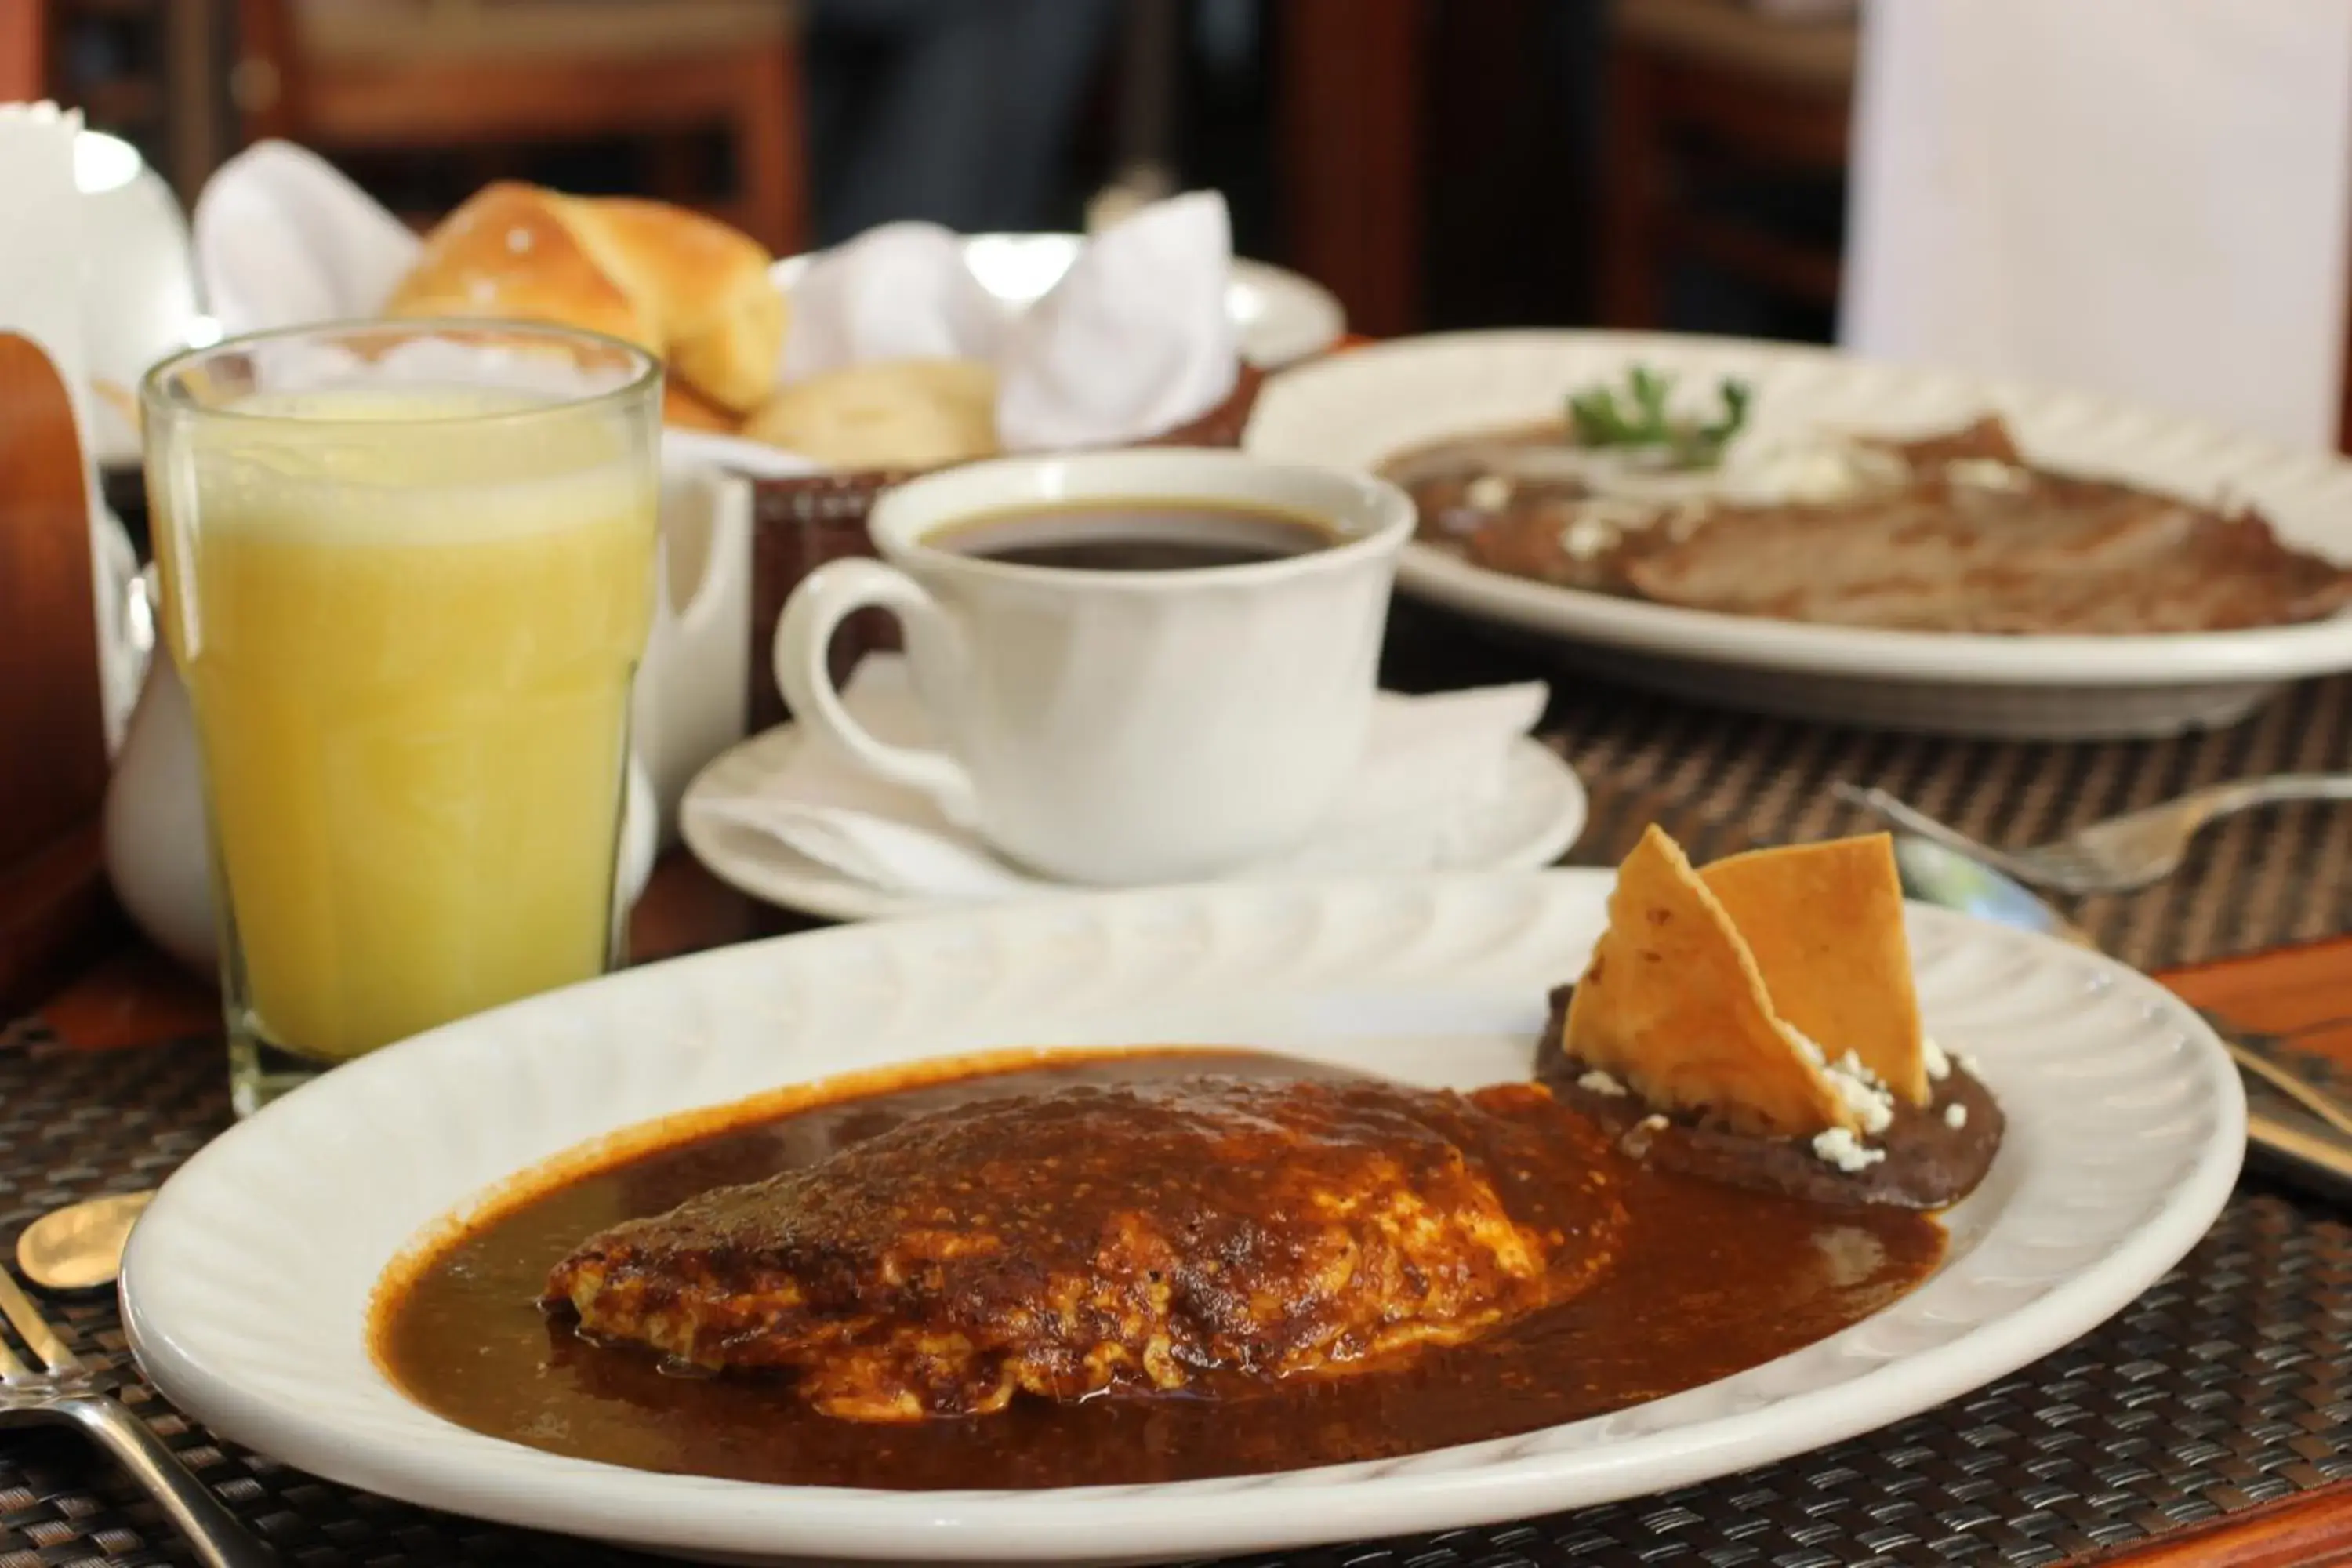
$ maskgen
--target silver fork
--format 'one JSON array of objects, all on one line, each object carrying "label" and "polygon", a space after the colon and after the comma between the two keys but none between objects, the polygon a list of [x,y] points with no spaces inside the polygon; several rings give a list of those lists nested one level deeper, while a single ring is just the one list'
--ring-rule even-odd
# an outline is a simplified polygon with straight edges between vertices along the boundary
[{"label": "silver fork", "polygon": [[2282,774],[2210,785],[2173,800],[2117,816],[2038,847],[2011,851],[1994,849],[1921,813],[1882,790],[1837,783],[1832,788],[1841,798],[1875,813],[1906,830],[1992,866],[2023,882],[2073,895],[2120,893],[2147,886],[2176,871],[2196,833],[2216,819],[2259,805],[2296,801],[2352,801],[2352,774]]},{"label": "silver fork", "polygon": [[11,1276],[0,1268],[0,1309],[27,1349],[47,1370],[33,1372],[4,1336],[0,1336],[0,1426],[42,1421],[79,1425],[100,1442],[165,1510],[207,1568],[278,1568],[278,1556],[252,1536],[148,1427],[118,1401],[100,1390],[94,1374],[53,1330]]}]

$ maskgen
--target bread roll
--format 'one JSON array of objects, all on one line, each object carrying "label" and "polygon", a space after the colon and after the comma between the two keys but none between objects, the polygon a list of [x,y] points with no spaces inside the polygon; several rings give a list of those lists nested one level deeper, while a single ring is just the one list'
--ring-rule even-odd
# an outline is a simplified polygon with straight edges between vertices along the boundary
[{"label": "bread roll", "polygon": [[663,417],[666,426],[732,435],[738,432],[741,422],[733,413],[706,398],[674,374],[666,377],[663,400]]},{"label": "bread roll", "polygon": [[998,449],[994,416],[996,379],[993,368],[979,362],[929,358],[852,365],[786,386],[748,419],[743,434],[832,467],[845,468],[926,468],[993,455]]},{"label": "bread roll", "polygon": [[664,346],[660,324],[574,237],[561,216],[560,196],[516,182],[499,182],[485,186],[428,234],[417,261],[386,303],[385,314],[395,317],[504,318],[542,321],[601,331],[661,353]]},{"label": "bread roll", "polygon": [[772,259],[762,247],[737,230],[698,214],[644,199],[572,200],[565,214],[572,232],[615,281],[652,315],[665,336],[663,348],[671,368],[707,396],[740,413],[754,409],[774,391],[786,317],[785,300],[768,274]]},{"label": "bread roll", "polygon": [[574,198],[523,184],[499,181],[478,193],[429,234],[417,262],[385,305],[388,315],[520,318],[575,326],[624,338],[662,356],[672,370],[709,400],[738,413],[754,408],[772,390],[784,327],[786,303],[767,275],[771,258],[756,242],[714,219],[665,204],[622,198]]}]

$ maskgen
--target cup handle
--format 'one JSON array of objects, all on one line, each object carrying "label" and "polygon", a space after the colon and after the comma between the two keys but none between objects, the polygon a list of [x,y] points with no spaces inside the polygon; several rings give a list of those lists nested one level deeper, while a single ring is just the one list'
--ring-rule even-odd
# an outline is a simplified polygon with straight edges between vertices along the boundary
[{"label": "cup handle", "polygon": [[793,593],[779,621],[773,646],[774,674],[795,721],[827,737],[866,769],[880,777],[924,791],[957,826],[972,826],[978,819],[976,791],[967,769],[940,751],[893,745],[877,740],[848,713],[831,678],[827,652],[839,623],[860,609],[881,608],[895,614],[908,629],[953,647],[955,630],[936,601],[911,577],[882,563],[858,557],[828,562],[804,578]]}]

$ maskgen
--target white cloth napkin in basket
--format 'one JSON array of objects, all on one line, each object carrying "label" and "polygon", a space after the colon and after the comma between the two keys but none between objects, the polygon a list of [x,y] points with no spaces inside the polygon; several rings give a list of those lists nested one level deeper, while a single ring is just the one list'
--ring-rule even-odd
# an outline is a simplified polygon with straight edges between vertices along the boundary
[{"label": "white cloth napkin in basket", "polygon": [[[1449,861],[1451,847],[1501,791],[1509,752],[1538,722],[1549,692],[1542,683],[1527,683],[1425,697],[1380,696],[1361,766],[1324,826],[1301,848],[1260,870],[1286,875],[1425,869]],[[689,796],[685,814],[761,834],[837,874],[887,892],[966,902],[1032,895],[1053,885],[1006,865],[971,834],[950,824],[927,795],[876,779],[811,736],[803,740],[757,795]],[[877,739],[902,745],[931,745],[932,732],[900,657],[877,654],[862,661],[844,692],[845,705]]]},{"label": "white cloth napkin in basket", "polygon": [[[1056,286],[1025,310],[1011,310],[983,289],[966,265],[958,237],[929,224],[890,224],[808,259],[788,289],[793,310],[778,368],[780,384],[850,364],[908,357],[953,356],[992,361],[999,370],[999,435],[1009,452],[1117,444],[1158,435],[1205,414],[1230,394],[1237,370],[1236,331],[1224,304],[1232,261],[1228,211],[1216,193],[1194,193],[1153,205],[1089,238]],[[229,160],[211,179],[194,209],[197,268],[213,310],[229,333],[374,315],[415,260],[420,243],[398,220],[316,154],[283,142],[264,142]]]}]

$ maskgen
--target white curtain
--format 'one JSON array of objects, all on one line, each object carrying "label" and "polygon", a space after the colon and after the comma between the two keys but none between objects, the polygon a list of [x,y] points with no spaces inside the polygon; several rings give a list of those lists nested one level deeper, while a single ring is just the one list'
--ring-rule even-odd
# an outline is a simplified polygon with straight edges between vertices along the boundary
[{"label": "white curtain", "polygon": [[2347,208],[2352,174],[2352,0],[1869,0],[1864,8],[1842,342],[1856,353],[2101,392],[2199,415],[2303,447],[2334,446],[2347,290]]}]

